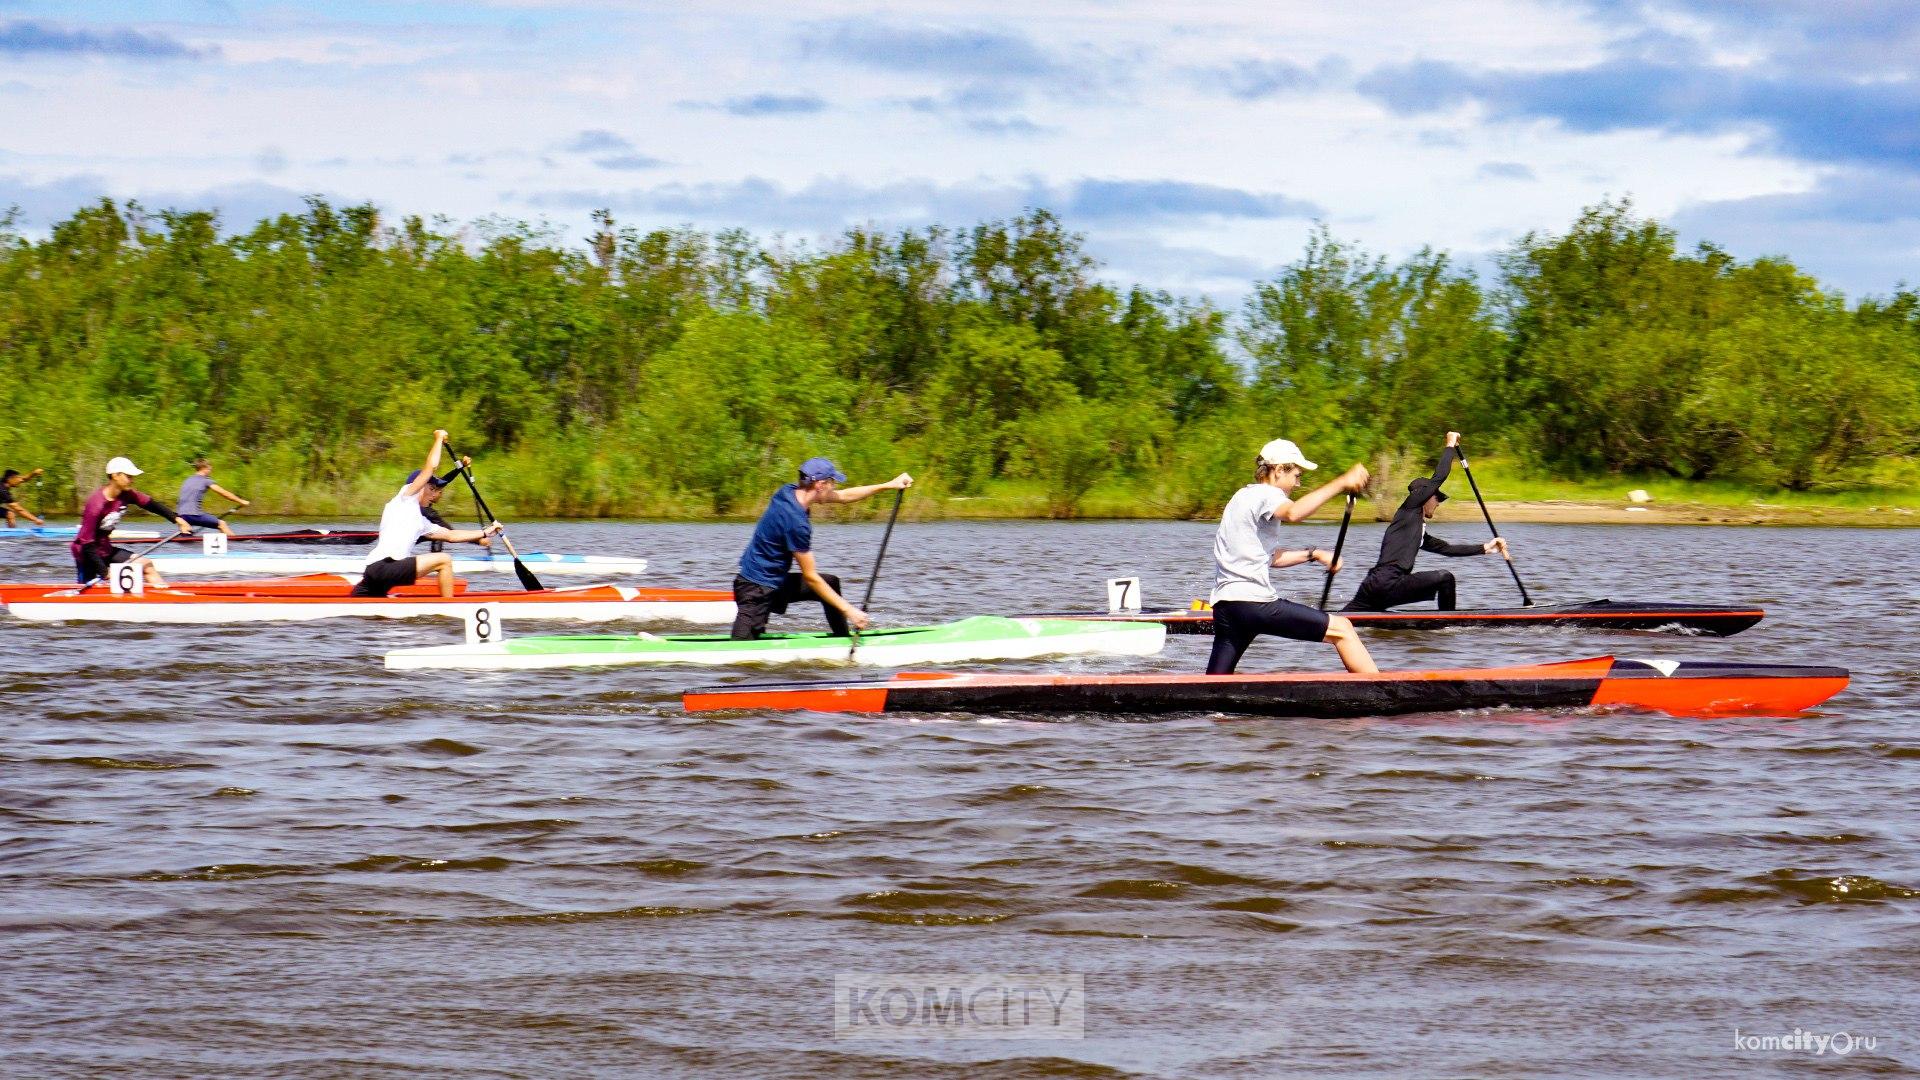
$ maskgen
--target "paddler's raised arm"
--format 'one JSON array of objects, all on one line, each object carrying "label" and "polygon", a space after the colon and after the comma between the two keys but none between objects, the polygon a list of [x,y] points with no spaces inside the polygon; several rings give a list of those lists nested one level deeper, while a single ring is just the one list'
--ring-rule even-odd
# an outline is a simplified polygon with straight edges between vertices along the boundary
[{"label": "paddler's raised arm", "polygon": [[1297,523],[1308,518],[1330,499],[1336,495],[1350,493],[1357,495],[1363,492],[1370,480],[1370,474],[1364,465],[1356,463],[1337,478],[1292,502],[1281,511],[1280,517],[1287,523]]},{"label": "paddler's raised arm", "polygon": [[422,488],[433,481],[441,459],[442,449],[448,438],[448,431],[436,428],[432,445],[423,465],[414,479],[403,488],[406,493],[417,495]]},{"label": "paddler's raised arm", "polygon": [[846,504],[860,501],[884,490],[904,489],[912,486],[913,480],[910,474],[903,472],[891,480],[882,483],[841,489],[837,488],[832,491],[823,493],[820,502]]}]

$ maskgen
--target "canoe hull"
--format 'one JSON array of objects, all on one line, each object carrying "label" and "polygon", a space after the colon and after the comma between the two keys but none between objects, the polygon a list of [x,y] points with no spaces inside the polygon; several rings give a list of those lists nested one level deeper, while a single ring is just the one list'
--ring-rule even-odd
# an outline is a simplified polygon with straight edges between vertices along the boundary
[{"label": "canoe hull", "polygon": [[[325,573],[359,575],[366,560],[356,555],[334,556],[314,554],[231,552],[218,556],[191,554],[154,556],[151,560],[162,574],[296,574]],[[643,573],[647,567],[646,559],[527,552],[520,555],[523,562],[538,575],[610,577]],[[476,557],[456,553],[453,568],[456,574],[514,571],[512,556]]]},{"label": "canoe hull", "polygon": [[931,712],[1148,715],[1206,712],[1245,716],[1325,719],[1500,708],[1541,709],[1602,707],[1644,710],[1685,716],[1798,715],[1844,690],[1849,678],[1845,669],[1798,666],[1641,661],[1599,657],[1581,661],[1513,667],[1354,674],[1034,676],[903,673],[886,680],[831,683],[768,684],[694,689],[682,697],[688,711],[731,709],[842,712]]},{"label": "canoe hull", "polygon": [[1075,655],[1154,655],[1164,646],[1165,628],[1150,624],[1058,622],[986,617],[933,627],[909,628],[862,635],[857,649],[848,638],[817,634],[780,635],[755,641],[733,641],[713,635],[565,636],[510,639],[494,643],[452,645],[387,652],[384,664],[391,669],[517,670],[628,665],[685,665],[714,666],[793,664],[893,666]]},{"label": "canoe hull", "polygon": [[[1602,600],[1576,604],[1494,609],[1462,609],[1451,611],[1404,609],[1381,612],[1337,612],[1365,630],[1427,630],[1453,628],[1502,628],[1555,627],[1610,631],[1632,631],[1727,637],[1753,627],[1765,617],[1764,608],[1750,607],[1674,604],[1642,604]],[[1174,610],[1130,613],[1069,613],[1028,616],[1039,618],[1131,619],[1164,624],[1170,634],[1212,635],[1213,621],[1211,610]]]},{"label": "canoe hull", "polygon": [[483,592],[462,588],[453,599],[443,599],[429,586],[410,586],[385,597],[351,597],[351,580],[336,575],[315,575],[306,578],[203,584],[148,592],[140,596],[115,596],[99,587],[80,594],[70,587],[0,586],[9,614],[30,621],[102,621],[159,624],[210,624],[305,621],[342,617],[414,618],[423,617],[464,618],[484,606],[493,608],[503,620],[534,619],[595,622],[630,621],[717,625],[731,622],[736,610],[730,593],[713,590],[646,589],[601,585],[554,589],[538,592]]}]

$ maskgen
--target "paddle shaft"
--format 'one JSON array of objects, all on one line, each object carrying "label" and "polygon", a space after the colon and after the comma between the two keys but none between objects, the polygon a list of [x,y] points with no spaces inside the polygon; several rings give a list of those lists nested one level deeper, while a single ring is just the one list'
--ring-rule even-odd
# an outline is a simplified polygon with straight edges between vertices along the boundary
[{"label": "paddle shaft", "polygon": [[[1467,477],[1480,509],[1493,537],[1497,539],[1500,535],[1492,520],[1487,506],[1475,481],[1464,452],[1460,450],[1458,459],[1463,471]],[[1514,566],[1510,555],[1503,552],[1503,557],[1523,600],[1523,605],[1530,607],[1534,604]]]},{"label": "paddle shaft", "polygon": [[[875,564],[867,585],[860,610],[865,612],[871,604],[878,577],[903,500],[905,489],[900,487],[896,492],[896,496],[876,559]],[[849,662],[853,659],[859,645],[859,631],[850,625],[849,629],[852,642],[848,655]]]},{"label": "paddle shaft", "polygon": [[1334,550],[1326,569],[1326,576],[1318,608],[1324,612],[1328,603],[1336,567],[1339,563],[1357,496],[1349,491],[1346,497],[1346,503]]},{"label": "paddle shaft", "polygon": [[[513,561],[516,576],[527,591],[543,591],[545,587],[520,558],[503,527],[499,534]],[[482,516],[490,523],[497,521],[478,490],[472,475],[471,467],[465,463],[449,443],[445,448],[460,464],[458,469],[466,483]]]}]

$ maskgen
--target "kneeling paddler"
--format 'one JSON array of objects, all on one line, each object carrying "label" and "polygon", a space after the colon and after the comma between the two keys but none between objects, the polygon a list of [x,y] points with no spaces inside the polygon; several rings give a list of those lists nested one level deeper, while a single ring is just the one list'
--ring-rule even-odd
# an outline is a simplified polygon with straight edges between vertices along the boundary
[{"label": "kneeling paddler", "polygon": [[1358,592],[1343,611],[1381,611],[1434,598],[1438,610],[1456,609],[1455,578],[1449,571],[1413,572],[1418,553],[1423,550],[1450,557],[1508,553],[1506,539],[1497,537],[1482,544],[1448,542],[1426,532],[1426,523],[1432,519],[1439,504],[1449,497],[1440,489],[1458,456],[1459,432],[1449,432],[1432,475],[1409,481],[1408,493],[1384,535],[1379,560],[1363,581]]}]

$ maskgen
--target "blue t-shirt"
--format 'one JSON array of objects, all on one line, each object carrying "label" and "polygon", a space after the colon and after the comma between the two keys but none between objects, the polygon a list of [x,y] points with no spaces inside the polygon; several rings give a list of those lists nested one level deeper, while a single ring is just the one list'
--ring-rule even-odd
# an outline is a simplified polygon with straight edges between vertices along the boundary
[{"label": "blue t-shirt", "polygon": [[213,484],[211,477],[196,473],[189,476],[183,483],[180,490],[177,511],[181,514],[203,514],[202,499]]},{"label": "blue t-shirt", "polygon": [[786,484],[774,494],[758,523],[739,563],[739,575],[747,580],[771,588],[781,587],[791,569],[794,555],[811,552],[811,524],[809,515],[795,498],[796,484]]}]

